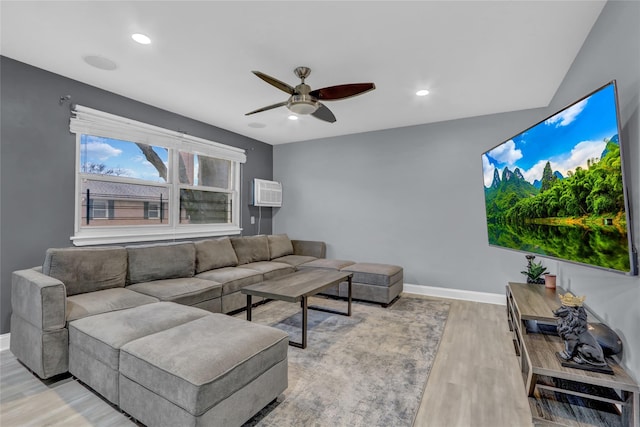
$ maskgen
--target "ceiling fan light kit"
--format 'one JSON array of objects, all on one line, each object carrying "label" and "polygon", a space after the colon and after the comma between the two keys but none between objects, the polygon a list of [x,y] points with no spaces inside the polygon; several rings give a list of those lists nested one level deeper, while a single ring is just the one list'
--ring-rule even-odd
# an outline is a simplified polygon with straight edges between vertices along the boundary
[{"label": "ceiling fan light kit", "polygon": [[244,114],[249,115],[283,106],[285,106],[292,112],[299,115],[311,115],[321,120],[332,123],[336,121],[336,119],[332,112],[323,104],[319,101],[331,101],[343,99],[361,94],[375,89],[375,83],[361,83],[349,84],[327,87],[312,91],[309,85],[305,84],[305,80],[309,75],[312,70],[308,67],[297,67],[294,71],[297,77],[301,79],[301,83],[295,87],[289,85],[263,73],[258,71],[252,71],[255,75],[273,86],[290,95],[287,101],[274,104]]},{"label": "ceiling fan light kit", "polygon": [[317,110],[319,106],[317,101],[308,95],[292,95],[288,102],[286,106],[291,112],[302,115],[311,114]]}]

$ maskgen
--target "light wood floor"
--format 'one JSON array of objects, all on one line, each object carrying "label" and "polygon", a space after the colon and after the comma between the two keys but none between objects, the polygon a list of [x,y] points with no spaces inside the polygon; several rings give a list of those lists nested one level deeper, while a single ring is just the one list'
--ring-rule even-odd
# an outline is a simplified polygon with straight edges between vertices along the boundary
[{"label": "light wood floor", "polygon": [[[414,427],[453,427],[457,426],[482,427],[531,427],[531,418],[525,392],[507,325],[505,307],[488,304],[451,300],[451,309],[440,347],[425,390],[423,399],[415,421]],[[0,423],[1,427],[22,426],[29,427],[52,426],[68,427],[79,426],[136,426],[124,415],[88,390],[84,386],[69,378],[56,381],[40,381],[20,364],[8,350],[0,352]]]},{"label": "light wood floor", "polygon": [[413,427],[487,427],[492,426],[531,427],[531,415],[518,361],[514,349],[507,323],[505,306],[462,301],[451,301],[451,308],[445,329],[415,422]]}]

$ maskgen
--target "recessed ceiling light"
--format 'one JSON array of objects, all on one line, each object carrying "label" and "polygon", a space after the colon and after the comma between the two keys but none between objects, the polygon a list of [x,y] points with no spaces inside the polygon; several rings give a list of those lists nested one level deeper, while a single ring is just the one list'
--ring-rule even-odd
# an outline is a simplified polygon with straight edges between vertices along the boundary
[{"label": "recessed ceiling light", "polygon": [[96,68],[109,71],[115,70],[117,68],[117,64],[113,61],[107,58],[102,57],[97,55],[86,55],[82,57],[86,63]]},{"label": "recessed ceiling light", "polygon": [[290,120],[297,120],[299,119],[298,116],[291,114],[293,115],[289,115],[288,118]]},{"label": "recessed ceiling light", "polygon": [[138,43],[145,45],[147,45],[151,43],[151,39],[147,36],[143,34],[139,33],[131,34],[131,38]]},{"label": "recessed ceiling light", "polygon": [[416,95],[419,96],[425,96],[429,94],[429,90],[423,89],[424,90],[420,90],[416,92]]}]

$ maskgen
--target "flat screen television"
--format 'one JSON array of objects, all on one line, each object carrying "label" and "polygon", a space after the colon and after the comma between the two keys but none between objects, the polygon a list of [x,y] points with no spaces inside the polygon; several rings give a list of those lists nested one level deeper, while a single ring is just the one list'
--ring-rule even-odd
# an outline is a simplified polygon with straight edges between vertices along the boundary
[{"label": "flat screen television", "polygon": [[625,185],[622,148],[619,140],[620,131],[616,82],[612,81],[561,110],[482,154],[482,158],[488,239],[490,245],[633,275],[638,274],[637,255],[633,244],[628,192]]}]

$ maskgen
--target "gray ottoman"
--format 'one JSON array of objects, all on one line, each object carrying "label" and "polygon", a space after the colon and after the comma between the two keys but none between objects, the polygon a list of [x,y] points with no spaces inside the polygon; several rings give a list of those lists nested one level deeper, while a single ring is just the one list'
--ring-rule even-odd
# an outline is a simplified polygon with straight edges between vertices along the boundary
[{"label": "gray ottoman", "polygon": [[[400,266],[374,263],[357,263],[346,266],[340,270],[353,273],[352,294],[352,298],[379,303],[386,307],[391,303],[399,296],[403,289],[403,268]],[[341,283],[340,296],[346,296],[346,287],[343,288]]]},{"label": "gray ottoman", "polygon": [[157,302],[128,309],[110,312],[83,318],[69,323],[69,372],[116,405],[119,404],[118,389],[120,349],[124,345],[139,338],[162,331],[212,314],[205,310],[169,302]]},{"label": "gray ottoman", "polygon": [[121,348],[119,370],[120,408],[147,426],[240,426],[285,390],[288,384],[287,367],[288,335],[283,331],[221,314],[210,315],[128,343]]}]

